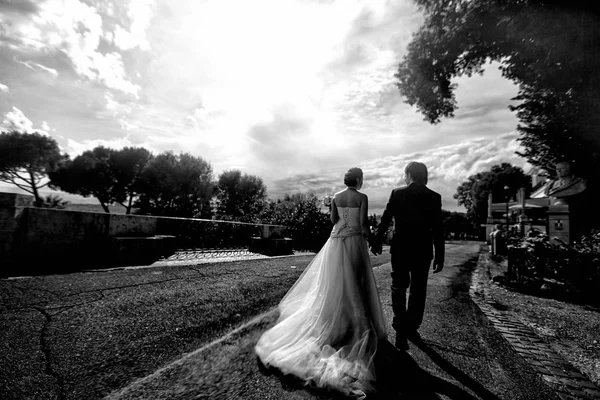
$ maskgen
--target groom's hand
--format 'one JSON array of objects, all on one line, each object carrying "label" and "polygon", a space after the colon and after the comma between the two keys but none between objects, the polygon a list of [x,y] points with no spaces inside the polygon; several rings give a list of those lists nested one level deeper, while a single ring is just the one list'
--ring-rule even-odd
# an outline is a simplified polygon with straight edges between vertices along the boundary
[{"label": "groom's hand", "polygon": [[380,241],[374,238],[371,244],[371,251],[374,255],[378,255],[382,254],[382,245]]},{"label": "groom's hand", "polygon": [[444,261],[443,259],[439,259],[435,258],[433,262],[433,273],[437,273],[443,270],[444,266]]}]

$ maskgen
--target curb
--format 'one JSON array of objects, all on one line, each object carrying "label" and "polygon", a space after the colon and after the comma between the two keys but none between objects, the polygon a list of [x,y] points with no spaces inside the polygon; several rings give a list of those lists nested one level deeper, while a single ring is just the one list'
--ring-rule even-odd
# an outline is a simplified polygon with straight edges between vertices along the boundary
[{"label": "curb", "polygon": [[553,390],[561,400],[573,400],[577,399],[586,400],[600,399],[600,389],[576,368],[563,358],[537,336],[533,330],[498,308],[490,293],[490,283],[491,275],[483,260],[485,254],[483,250],[479,256],[477,266],[472,275],[469,296],[485,315],[499,333],[504,337],[520,356],[524,358],[540,376],[545,383]]}]

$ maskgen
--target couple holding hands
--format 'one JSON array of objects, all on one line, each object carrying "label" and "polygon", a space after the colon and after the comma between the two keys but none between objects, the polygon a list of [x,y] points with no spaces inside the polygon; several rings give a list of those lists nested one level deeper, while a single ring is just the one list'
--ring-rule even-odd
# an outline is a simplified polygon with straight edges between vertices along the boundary
[{"label": "couple holding hands", "polygon": [[393,217],[394,233],[390,248],[392,272],[391,298],[394,315],[392,326],[396,333],[394,345],[400,351],[408,350],[408,340],[421,340],[418,331],[423,319],[429,270],[433,259],[433,273],[441,272],[444,265],[444,242],[441,211],[441,195],[426,187],[428,174],[426,166],[419,162],[410,162],[405,169],[406,186],[392,190],[377,231],[371,235],[368,220],[368,197],[360,192],[363,182],[363,172],[358,168],[352,168],[345,174],[344,181],[347,188],[335,194],[331,206],[331,219],[334,226],[329,239],[279,304],[280,317],[273,327],[263,333],[254,349],[263,364],[299,378],[307,385],[334,389],[346,394],[362,398],[374,390],[375,376],[374,361],[379,342],[388,338],[380,300],[371,265],[368,242],[373,255],[382,254],[382,243]]}]

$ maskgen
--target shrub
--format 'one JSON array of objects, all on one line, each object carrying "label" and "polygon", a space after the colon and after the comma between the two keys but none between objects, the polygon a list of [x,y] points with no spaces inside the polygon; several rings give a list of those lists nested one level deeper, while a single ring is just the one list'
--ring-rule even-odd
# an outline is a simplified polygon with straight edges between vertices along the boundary
[{"label": "shrub", "polygon": [[596,292],[600,287],[600,231],[594,231],[587,235],[583,236],[581,240],[571,245],[566,244],[555,238],[551,240],[549,236],[539,231],[533,230],[524,237],[508,236],[508,279],[515,279],[521,283],[529,281],[557,283],[578,292],[589,300],[596,296]]}]

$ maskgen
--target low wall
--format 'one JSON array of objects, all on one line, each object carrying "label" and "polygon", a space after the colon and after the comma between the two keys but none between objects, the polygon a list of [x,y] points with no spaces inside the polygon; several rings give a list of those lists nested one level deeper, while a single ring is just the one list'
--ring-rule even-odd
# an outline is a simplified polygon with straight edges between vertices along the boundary
[{"label": "low wall", "polygon": [[[15,268],[24,273],[63,269],[67,270],[108,267],[113,265],[118,258],[114,253],[124,246],[115,244],[115,240],[137,237],[137,238],[162,236],[176,238],[168,243],[176,242],[176,247],[189,249],[232,248],[249,248],[252,237],[273,238],[283,238],[286,227],[277,225],[262,225],[210,220],[85,212],[32,207],[32,196],[0,193],[0,239],[2,243],[0,250],[0,274],[6,275],[9,268],[13,273]],[[160,256],[154,240],[148,240],[150,253],[156,249],[156,258]],[[121,242],[133,242],[128,239]]]}]

